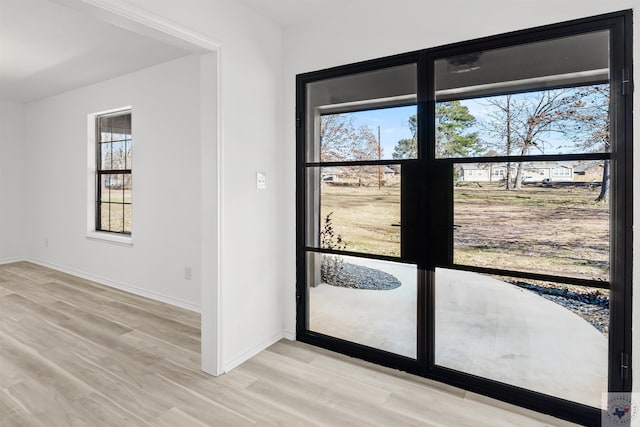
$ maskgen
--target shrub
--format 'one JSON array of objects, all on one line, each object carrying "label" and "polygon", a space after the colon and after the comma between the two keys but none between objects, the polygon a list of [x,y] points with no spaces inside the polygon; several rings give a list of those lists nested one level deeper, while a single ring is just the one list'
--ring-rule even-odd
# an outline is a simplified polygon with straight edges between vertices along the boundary
[{"label": "shrub", "polygon": [[[343,250],[346,248],[346,244],[342,239],[341,235],[335,233],[333,226],[331,217],[333,213],[332,212],[325,216],[323,226],[320,232],[321,248],[337,250]],[[320,272],[322,282],[327,283],[335,282],[343,267],[344,260],[339,256],[326,254],[322,254]]]}]

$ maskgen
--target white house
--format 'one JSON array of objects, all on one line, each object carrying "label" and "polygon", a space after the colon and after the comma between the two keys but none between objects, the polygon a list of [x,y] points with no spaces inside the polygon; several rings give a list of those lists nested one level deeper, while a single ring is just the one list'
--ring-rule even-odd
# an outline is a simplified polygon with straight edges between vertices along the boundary
[{"label": "white house", "polygon": [[[528,183],[557,182],[570,182],[574,180],[574,168],[580,164],[574,165],[569,162],[544,162],[528,164],[523,166],[522,177],[523,182]],[[490,164],[466,163],[462,163],[458,165],[459,174],[458,177],[459,181],[476,182],[496,182],[505,181],[507,176],[507,164],[496,165]],[[517,172],[517,166],[511,165],[511,176],[514,180]]]}]

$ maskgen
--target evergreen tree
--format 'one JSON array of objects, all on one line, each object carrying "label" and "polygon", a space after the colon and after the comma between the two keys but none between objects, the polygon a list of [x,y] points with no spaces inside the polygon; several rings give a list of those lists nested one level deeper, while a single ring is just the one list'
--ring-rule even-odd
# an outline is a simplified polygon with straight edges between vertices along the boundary
[{"label": "evergreen tree", "polygon": [[[482,150],[482,146],[476,132],[469,132],[476,122],[474,115],[470,115],[469,109],[458,101],[449,101],[436,104],[436,151],[438,157],[458,157],[476,154]],[[393,159],[400,159],[417,158],[417,117],[414,115],[409,118],[408,122],[412,135],[412,139],[401,139],[394,148]]]},{"label": "evergreen tree", "polygon": [[460,101],[448,101],[436,104],[436,156],[441,158],[454,157],[462,157],[477,154],[483,150],[477,132],[469,132],[476,122],[475,117],[469,112],[468,107],[462,105]]}]

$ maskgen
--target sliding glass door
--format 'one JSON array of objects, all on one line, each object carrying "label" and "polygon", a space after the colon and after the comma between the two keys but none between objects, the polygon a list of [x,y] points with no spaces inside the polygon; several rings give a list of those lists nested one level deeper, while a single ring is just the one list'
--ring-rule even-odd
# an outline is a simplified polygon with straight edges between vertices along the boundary
[{"label": "sliding glass door", "polygon": [[630,15],[621,13],[443,47],[298,76],[298,339],[442,381],[571,420],[592,424],[599,422],[602,398],[609,391],[630,391],[630,306],[631,150],[627,78],[629,53],[624,41]]}]

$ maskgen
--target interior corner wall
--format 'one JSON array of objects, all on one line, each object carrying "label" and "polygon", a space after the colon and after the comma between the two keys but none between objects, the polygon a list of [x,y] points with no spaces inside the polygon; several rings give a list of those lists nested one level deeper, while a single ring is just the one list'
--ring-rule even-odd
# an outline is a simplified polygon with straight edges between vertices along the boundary
[{"label": "interior corner wall", "polygon": [[[219,99],[220,133],[219,161],[220,167],[219,249],[220,341],[220,367],[226,372],[283,337],[283,239],[284,215],[282,170],[284,159],[281,135],[282,33],[280,27],[234,0],[127,0],[128,4],[219,42],[218,56],[220,75]],[[266,190],[256,190],[256,172],[266,173]]]},{"label": "interior corner wall", "polygon": [[[26,104],[25,109],[26,126],[25,139],[26,159],[25,180],[26,208],[24,212],[27,259],[140,294],[198,311],[200,304],[200,61],[199,56],[188,56],[110,80]],[[126,106],[132,106],[133,160],[132,247],[87,238],[88,169],[88,114]],[[184,274],[185,265],[192,268],[192,280],[186,280]]]},{"label": "interior corner wall", "polygon": [[25,254],[22,233],[24,229],[24,179],[25,157],[24,134],[24,107],[20,104],[5,102],[0,101],[0,264],[22,259]]},{"label": "interior corner wall", "polygon": [[[295,246],[296,242],[295,221],[295,78],[297,74],[360,61],[549,24],[627,9],[635,7],[634,44],[634,79],[636,87],[634,98],[635,111],[634,124],[636,144],[638,148],[640,116],[637,111],[640,105],[640,10],[637,6],[637,0],[615,0],[611,1],[589,0],[559,2],[554,0],[521,1],[491,0],[473,2],[466,0],[453,0],[445,2],[428,2],[421,0],[370,0],[364,8],[361,2],[349,3],[325,19],[318,19],[285,29],[283,34],[284,72],[283,140],[285,149],[283,154],[285,193],[285,224],[289,224],[283,236],[286,267],[284,272],[286,302],[285,315],[285,331],[295,331]],[[640,291],[634,286],[634,315],[633,342],[634,388],[640,391]],[[640,148],[634,152],[634,224],[638,224],[640,219],[640,174],[635,172],[640,170]],[[633,283],[640,283],[640,239],[634,238]]]}]

